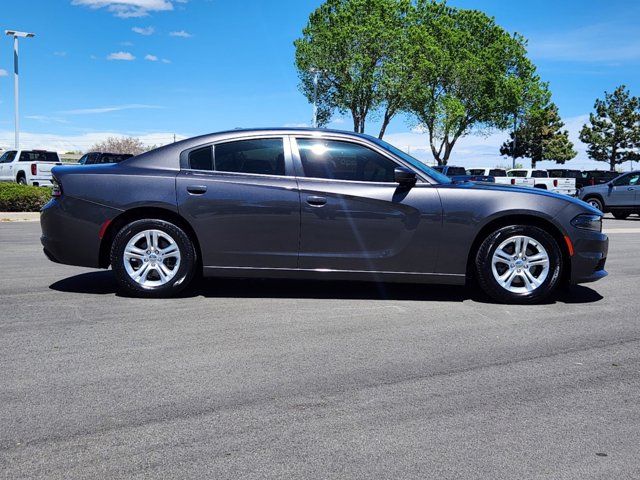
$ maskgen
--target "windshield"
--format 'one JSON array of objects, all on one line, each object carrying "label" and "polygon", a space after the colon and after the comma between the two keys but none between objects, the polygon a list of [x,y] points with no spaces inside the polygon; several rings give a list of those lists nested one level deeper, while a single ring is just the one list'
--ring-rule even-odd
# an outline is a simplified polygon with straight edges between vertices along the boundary
[{"label": "windshield", "polygon": [[452,183],[451,179],[433,169],[417,159],[388,143],[382,140],[372,137],[368,138],[383,148],[389,151],[406,162],[414,167],[418,170],[427,175],[438,183],[443,184],[447,184]]}]

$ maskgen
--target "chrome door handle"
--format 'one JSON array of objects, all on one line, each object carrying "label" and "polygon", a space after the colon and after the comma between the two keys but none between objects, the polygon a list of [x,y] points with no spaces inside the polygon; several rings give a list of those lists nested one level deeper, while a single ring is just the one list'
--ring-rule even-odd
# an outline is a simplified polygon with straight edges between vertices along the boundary
[{"label": "chrome door handle", "polygon": [[308,204],[315,207],[319,207],[323,206],[327,203],[327,199],[325,197],[317,196],[307,196],[306,200]]},{"label": "chrome door handle", "polygon": [[186,188],[188,193],[194,195],[201,195],[207,192],[207,186],[205,185],[191,185]]}]

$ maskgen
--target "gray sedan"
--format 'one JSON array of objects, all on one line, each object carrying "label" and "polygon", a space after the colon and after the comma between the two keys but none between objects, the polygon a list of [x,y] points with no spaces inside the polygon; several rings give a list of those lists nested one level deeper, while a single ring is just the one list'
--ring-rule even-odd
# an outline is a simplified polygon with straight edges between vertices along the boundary
[{"label": "gray sedan", "polygon": [[181,141],[113,165],[55,167],[54,198],[41,210],[42,241],[46,255],[55,262],[89,267],[112,268],[123,292],[139,296],[170,296],[182,290],[199,271],[206,276],[340,279],[451,284],[458,285],[473,280],[496,301],[518,303],[539,302],[552,294],[561,283],[591,282],[604,277],[609,238],[602,234],[601,212],[581,201],[539,190],[451,180],[396,148],[373,137],[328,130],[290,129],[233,130]]},{"label": "gray sedan", "polygon": [[578,193],[578,197],[599,210],[603,212],[610,212],[618,219],[624,219],[634,213],[640,214],[640,171],[634,171],[619,176],[611,181],[604,184],[584,187]]}]

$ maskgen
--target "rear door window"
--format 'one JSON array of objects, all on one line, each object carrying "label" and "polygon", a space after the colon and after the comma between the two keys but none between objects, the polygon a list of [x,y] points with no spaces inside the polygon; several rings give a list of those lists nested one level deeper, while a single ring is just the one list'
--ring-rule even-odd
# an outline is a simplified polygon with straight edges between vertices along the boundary
[{"label": "rear door window", "polygon": [[282,138],[256,139],[235,141],[214,145],[214,167],[216,171],[238,173],[272,175],[285,176],[284,146]]}]

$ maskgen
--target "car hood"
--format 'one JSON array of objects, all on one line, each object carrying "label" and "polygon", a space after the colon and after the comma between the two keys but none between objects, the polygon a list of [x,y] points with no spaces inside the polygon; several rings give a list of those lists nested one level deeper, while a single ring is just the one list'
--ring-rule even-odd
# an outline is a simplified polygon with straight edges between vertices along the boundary
[{"label": "car hood", "polygon": [[479,190],[500,191],[532,196],[542,196],[555,199],[566,204],[572,204],[583,208],[588,213],[592,213],[602,215],[602,213],[585,202],[576,198],[566,195],[547,191],[539,188],[523,187],[518,186],[497,184],[489,182],[452,182],[451,184],[447,184],[446,187],[451,188]]}]

